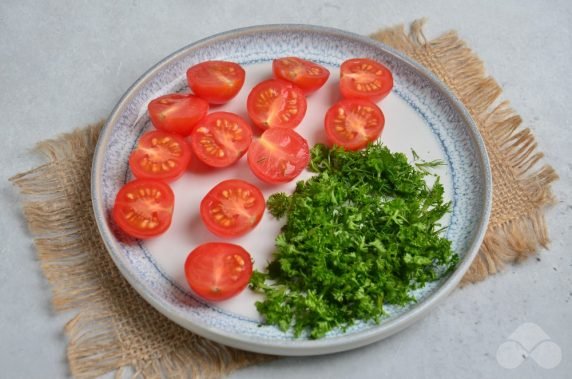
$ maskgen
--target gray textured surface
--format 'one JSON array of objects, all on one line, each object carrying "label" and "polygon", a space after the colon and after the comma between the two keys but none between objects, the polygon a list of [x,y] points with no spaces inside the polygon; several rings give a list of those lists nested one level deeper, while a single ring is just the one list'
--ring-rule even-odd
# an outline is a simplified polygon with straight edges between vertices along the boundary
[{"label": "gray textured surface", "polygon": [[[572,166],[569,142],[572,138],[570,102],[572,82],[568,67],[572,61],[572,4],[568,1],[517,1],[489,2],[441,0],[427,2],[351,1],[312,2],[301,0],[278,2],[258,0],[224,1],[123,1],[26,1],[4,0],[0,3],[0,108],[2,136],[0,155],[0,198],[3,214],[0,220],[0,378],[63,378],[69,376],[65,360],[65,340],[61,330],[69,315],[55,315],[49,305],[50,292],[40,270],[13,191],[6,179],[14,173],[34,167],[40,161],[27,150],[36,142],[105,117],[128,86],[151,65],[173,51],[197,39],[232,28],[265,23],[309,23],[336,27],[367,35],[381,27],[428,16],[427,36],[432,37],[454,27],[486,63],[487,69],[504,87],[504,95],[522,115],[526,125],[533,129],[548,161],[557,169],[562,179],[553,186],[560,202],[547,213],[553,243],[536,258],[510,268],[483,283],[458,290],[426,319],[391,339],[351,352],[315,358],[290,358],[238,371],[233,378],[351,378],[411,377],[474,378],[490,377],[529,378],[568,378],[572,369],[572,256],[570,252],[572,224],[572,205],[569,194]],[[498,347],[523,322],[537,323],[562,349],[562,363],[549,371],[529,359],[516,369],[503,369],[494,358]]]}]

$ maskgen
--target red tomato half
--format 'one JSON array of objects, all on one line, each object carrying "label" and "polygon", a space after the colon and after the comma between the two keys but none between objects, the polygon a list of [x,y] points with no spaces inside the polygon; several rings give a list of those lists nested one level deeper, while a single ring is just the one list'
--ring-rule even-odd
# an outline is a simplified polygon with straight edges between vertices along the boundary
[{"label": "red tomato half", "polygon": [[261,180],[268,183],[275,184],[288,182],[298,176],[307,165],[310,159],[308,144],[306,140],[292,129],[286,128],[271,128],[262,133],[261,137],[253,141],[248,151],[248,164],[253,173]]},{"label": "red tomato half", "polygon": [[278,127],[290,128],[294,128],[300,124],[306,112],[307,106],[306,98],[301,90],[292,84],[282,80],[271,79],[262,82],[255,86],[250,93],[247,100],[247,111],[254,124],[263,129]]},{"label": "red tomato half", "polygon": [[391,73],[387,67],[373,60],[365,58],[358,58],[348,60],[342,63],[340,70],[340,87],[341,93],[344,98],[364,98],[375,102],[379,101],[389,94],[393,86],[393,78]]},{"label": "red tomato half", "polygon": [[190,67],[187,71],[187,78],[189,86],[193,93],[212,104],[222,104],[226,103],[236,96],[244,84],[245,78],[245,71],[241,66],[234,62],[220,61],[206,61]]},{"label": "red tomato half", "polygon": [[208,112],[209,106],[205,100],[189,94],[169,94],[152,100],[149,104],[148,109],[150,118],[153,124],[156,128],[167,132],[174,133],[184,136],[189,135],[196,123],[202,119]]},{"label": "red tomato half", "polygon": [[192,290],[199,296],[208,301],[220,301],[233,297],[242,291],[247,285],[252,274],[252,259],[249,253],[240,246],[228,243],[205,243],[192,250],[185,261],[185,273],[187,281]]},{"label": "red tomato half", "polygon": [[207,229],[216,235],[222,237],[237,237],[245,234],[256,226],[261,220],[265,207],[265,201],[262,192],[255,186],[243,180],[234,179],[223,181],[210,190],[203,199],[200,206],[200,215]]},{"label": "red tomato half", "polygon": [[142,179],[152,179],[170,181],[177,179],[184,173],[188,166],[191,158],[190,148],[187,142],[183,138],[178,135],[161,131],[151,131],[142,135],[135,150],[132,153],[129,159],[129,165],[135,177]]},{"label": "red tomato half", "polygon": [[284,57],[286,58],[275,59],[272,65],[274,74],[276,78],[285,80],[291,82],[303,91],[306,96],[314,92],[323,86],[328,79],[330,74],[329,70],[322,66],[313,62],[296,57]]},{"label": "red tomato half", "polygon": [[144,239],[160,235],[167,230],[170,225],[174,206],[174,194],[170,187],[166,184],[160,181],[143,179],[139,179],[127,183],[121,188],[116,197],[114,206],[112,212],[112,218],[120,229],[131,236],[137,238]]},{"label": "red tomato half", "polygon": [[201,161],[210,166],[215,167],[225,167],[232,164],[242,157],[250,145],[252,138],[252,130],[249,124],[243,119],[235,114],[227,112],[216,112],[210,114],[198,124],[191,134],[191,146],[195,154]]},{"label": "red tomato half", "polygon": [[333,105],[327,112],[325,118],[325,129],[329,142],[336,145],[341,146],[347,150],[358,150],[366,146],[369,142],[373,142],[380,136],[384,126],[385,120],[384,115],[380,108],[374,103],[368,100],[360,99],[344,99]]}]

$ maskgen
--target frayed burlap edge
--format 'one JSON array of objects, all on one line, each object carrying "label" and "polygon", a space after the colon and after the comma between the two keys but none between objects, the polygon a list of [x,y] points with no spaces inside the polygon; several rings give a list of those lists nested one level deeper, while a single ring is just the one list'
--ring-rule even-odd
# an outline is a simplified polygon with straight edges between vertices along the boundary
[{"label": "frayed burlap edge", "polygon": [[51,285],[53,293],[52,304],[57,311],[76,310],[80,312],[64,326],[68,340],[67,356],[72,375],[77,378],[92,378],[115,371],[116,378],[130,377],[135,378],[218,378],[247,365],[270,360],[276,357],[247,352],[221,345],[187,331],[162,316],[135,293],[111,261],[97,232],[90,201],[89,187],[91,159],[103,122],[64,135],[57,139],[41,142],[35,150],[48,158],[48,163],[30,171],[15,176],[10,179],[23,196],[22,209],[35,245],[43,272]]},{"label": "frayed burlap edge", "polygon": [[[274,357],[244,352],[220,345],[197,336],[156,315],[146,303],[139,306],[148,307],[152,325],[161,324],[161,330],[149,333],[165,333],[174,336],[172,340],[160,341],[158,348],[151,352],[142,347],[145,353],[133,356],[130,345],[120,334],[125,334],[121,322],[123,299],[115,299],[93,272],[93,252],[102,247],[93,245],[93,239],[81,233],[87,230],[94,231],[93,216],[78,215],[77,208],[69,206],[70,191],[76,191],[62,175],[62,171],[85,172],[79,190],[89,190],[91,157],[102,123],[38,144],[37,150],[48,158],[49,163],[10,179],[24,195],[23,212],[33,236],[44,274],[53,288],[53,303],[56,310],[79,310],[78,314],[64,328],[69,340],[68,359],[72,376],[79,378],[91,378],[115,371],[116,377],[173,378],[185,377],[216,378],[248,365],[270,360]],[[454,32],[447,33],[433,41],[427,41],[422,32],[422,21],[415,21],[407,35],[403,26],[384,30],[372,36],[410,56],[430,69],[451,88],[466,106],[480,128],[490,155],[494,181],[494,198],[492,215],[486,236],[478,256],[464,280],[470,282],[481,280],[499,270],[504,264],[527,257],[549,242],[544,217],[544,206],[554,201],[549,184],[558,177],[551,167],[539,164],[543,154],[537,152],[531,131],[520,128],[521,118],[504,102],[498,102],[501,89],[493,79],[485,75],[483,64]],[[126,298],[144,303],[118,273],[112,279],[113,285],[124,288]],[[149,341],[149,336],[134,335],[142,345]],[[517,199],[517,203],[506,200],[511,196]],[[116,271],[114,265],[103,269]],[[114,264],[107,258],[103,265]]]},{"label": "frayed burlap edge", "polygon": [[490,159],[493,178],[493,207],[486,235],[477,257],[463,279],[463,283],[479,281],[499,271],[506,263],[518,261],[538,251],[540,246],[546,247],[549,241],[543,207],[554,202],[550,184],[558,178],[554,168],[540,162],[544,154],[537,151],[537,145],[530,130],[521,127],[522,119],[506,102],[498,100],[502,90],[493,78],[486,75],[483,63],[452,30],[434,40],[428,42],[422,31],[424,20],[412,22],[409,34],[402,25],[376,32],[372,37],[404,53],[428,68],[446,84],[464,104],[477,124],[485,142]]}]

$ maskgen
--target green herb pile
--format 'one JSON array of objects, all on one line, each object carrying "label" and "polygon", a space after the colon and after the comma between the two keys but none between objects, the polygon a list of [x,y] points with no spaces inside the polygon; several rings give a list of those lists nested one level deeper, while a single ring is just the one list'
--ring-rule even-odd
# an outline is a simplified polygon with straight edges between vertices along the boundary
[{"label": "green herb pile", "polygon": [[430,188],[425,180],[430,168],[440,163],[434,162],[408,163],[406,156],[400,153],[392,153],[382,145],[374,144],[359,152],[347,152],[340,148],[329,149],[322,144],[312,147],[309,168],[318,174],[308,180],[298,182],[294,194],[276,193],[268,199],[267,206],[272,215],[278,218],[286,217],[286,223],[276,240],[276,251],[265,273],[256,271],[251,280],[251,288],[265,295],[265,299],[255,304],[267,323],[276,325],[283,331],[293,328],[296,337],[308,330],[310,338],[320,338],[333,328],[346,328],[358,320],[379,322],[384,313],[384,304],[404,305],[415,300],[410,291],[438,278],[456,265],[458,257],[451,249],[450,241],[441,236],[440,218],[449,210],[450,204],[443,201],[443,187],[437,178]]}]

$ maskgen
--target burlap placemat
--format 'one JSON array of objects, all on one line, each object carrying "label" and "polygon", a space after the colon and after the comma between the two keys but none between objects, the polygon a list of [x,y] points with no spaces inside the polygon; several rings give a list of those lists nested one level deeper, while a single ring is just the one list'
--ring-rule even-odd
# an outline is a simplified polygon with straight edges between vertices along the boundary
[{"label": "burlap placemat", "polygon": [[[39,144],[37,150],[47,157],[47,163],[30,171],[15,176],[11,180],[23,194],[23,212],[33,236],[43,271],[53,289],[53,303],[56,311],[75,310],[78,314],[64,327],[68,340],[68,359],[72,376],[79,378],[89,378],[113,371],[121,378],[125,375],[149,378],[201,377],[220,377],[241,367],[268,360],[274,357],[250,353],[223,346],[190,333],[168,320],[139,297],[117,270],[106,251],[95,224],[90,197],[90,174],[92,157],[102,122]],[[549,184],[558,177],[550,166],[539,164],[543,154],[537,151],[531,130],[520,127],[521,119],[506,103],[498,100],[502,90],[493,78],[486,76],[482,63],[453,30],[432,41],[427,41],[422,32],[422,20],[412,24],[408,35],[402,25],[383,30],[371,36],[401,51],[428,68],[450,87],[465,105],[478,125],[487,146],[492,167],[494,187],[492,215],[486,236],[478,256],[463,281],[474,282],[498,271],[503,264],[527,257],[549,242],[543,214],[544,207],[553,201]]]}]

